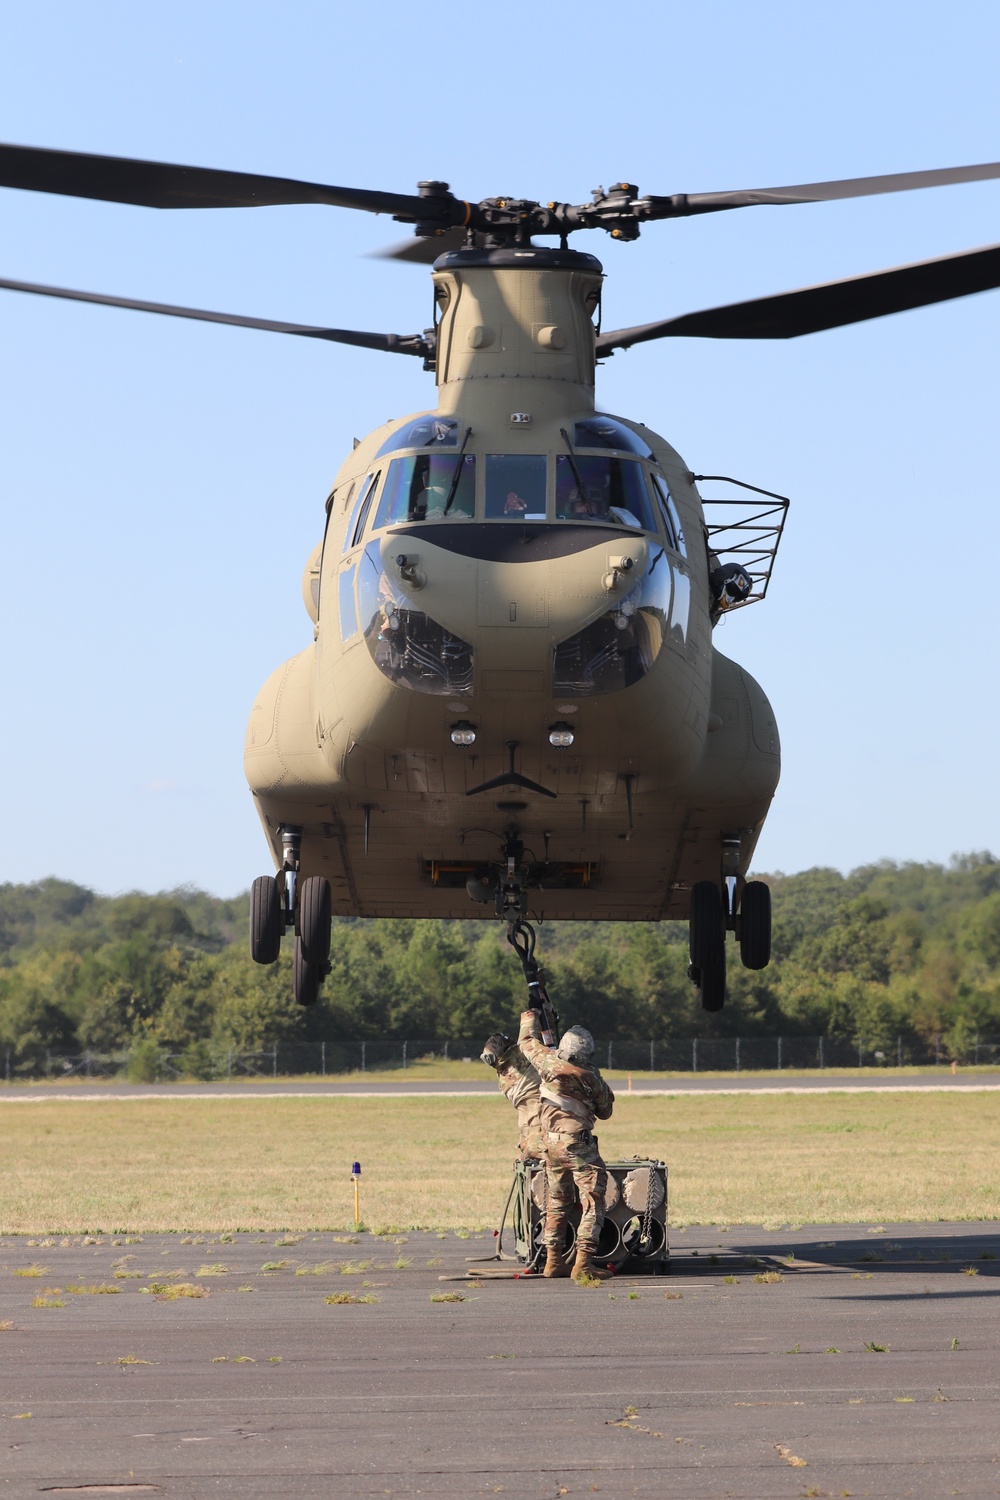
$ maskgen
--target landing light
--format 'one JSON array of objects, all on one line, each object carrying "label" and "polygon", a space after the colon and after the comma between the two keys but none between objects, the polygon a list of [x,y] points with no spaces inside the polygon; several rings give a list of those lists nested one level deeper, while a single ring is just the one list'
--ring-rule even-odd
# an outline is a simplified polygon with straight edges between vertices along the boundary
[{"label": "landing light", "polygon": [[575,733],[571,725],[561,722],[552,726],[548,733],[549,744],[556,748],[570,748],[575,742]]},{"label": "landing light", "polygon": [[451,727],[450,736],[452,743],[457,746],[466,747],[472,746],[476,740],[476,730],[472,724],[465,720],[460,720]]}]

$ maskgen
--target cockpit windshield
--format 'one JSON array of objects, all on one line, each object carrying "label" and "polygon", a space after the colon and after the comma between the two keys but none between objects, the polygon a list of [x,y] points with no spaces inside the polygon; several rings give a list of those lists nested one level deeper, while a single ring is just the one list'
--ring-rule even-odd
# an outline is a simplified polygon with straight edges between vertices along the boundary
[{"label": "cockpit windshield", "polygon": [[642,468],[638,462],[610,457],[577,454],[557,456],[556,464],[556,520],[603,521],[652,532],[657,530]]},{"label": "cockpit windshield", "polygon": [[421,522],[438,518],[454,520],[473,517],[475,508],[476,462],[474,455],[434,454],[415,455],[391,460],[374,524],[374,530],[390,525]]},{"label": "cockpit windshield", "polygon": [[485,519],[490,520],[544,520],[546,513],[546,455],[509,455],[487,454],[486,461]]}]

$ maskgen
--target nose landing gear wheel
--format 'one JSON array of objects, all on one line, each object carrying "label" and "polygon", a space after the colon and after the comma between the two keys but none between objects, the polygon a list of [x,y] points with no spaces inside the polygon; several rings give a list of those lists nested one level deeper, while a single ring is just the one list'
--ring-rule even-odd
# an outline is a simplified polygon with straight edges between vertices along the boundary
[{"label": "nose landing gear wheel", "polygon": [[298,929],[296,940],[293,971],[294,998],[299,1005],[312,1006],[318,998],[321,984],[328,970],[332,917],[330,885],[324,877],[312,876],[301,882]]},{"label": "nose landing gear wheel", "polygon": [[284,925],[278,883],[274,876],[255,878],[251,890],[250,935],[251,958],[257,963],[267,965],[274,963],[279,955],[281,938]]},{"label": "nose landing gear wheel", "polygon": [[720,887],[709,881],[695,883],[692,889],[689,929],[692,977],[697,977],[703,1009],[714,1012],[723,1008],[726,992],[725,920]]}]

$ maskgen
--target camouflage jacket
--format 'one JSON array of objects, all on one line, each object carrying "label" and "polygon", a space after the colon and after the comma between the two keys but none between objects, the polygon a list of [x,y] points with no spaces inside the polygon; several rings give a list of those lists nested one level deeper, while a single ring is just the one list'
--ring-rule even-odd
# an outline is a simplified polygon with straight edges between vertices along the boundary
[{"label": "camouflage jacket", "polygon": [[496,1070],[499,1089],[517,1110],[522,1149],[534,1154],[539,1151],[538,1137],[542,1129],[540,1088],[541,1080],[538,1072],[516,1043],[509,1048],[498,1061]]},{"label": "camouflage jacket", "polygon": [[550,1121],[549,1128],[556,1130],[593,1130],[595,1119],[605,1120],[611,1118],[614,1102],[614,1094],[595,1066],[572,1063],[557,1057],[556,1053],[542,1042],[539,1015],[535,1010],[522,1013],[518,1042],[518,1046],[541,1077],[540,1094],[543,1103],[550,1111],[558,1112],[559,1118]]}]

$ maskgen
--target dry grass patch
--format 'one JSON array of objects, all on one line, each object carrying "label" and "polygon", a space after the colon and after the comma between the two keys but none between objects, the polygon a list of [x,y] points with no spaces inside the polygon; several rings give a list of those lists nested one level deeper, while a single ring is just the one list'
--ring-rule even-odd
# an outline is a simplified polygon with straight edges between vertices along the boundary
[{"label": "dry grass patch", "polygon": [[115,1286],[102,1283],[89,1285],[72,1285],[67,1287],[67,1293],[75,1295],[108,1295],[119,1294],[121,1289]]},{"label": "dry grass patch", "polygon": [[359,1295],[344,1292],[327,1295],[323,1301],[329,1305],[341,1305],[374,1304],[380,1300],[377,1296],[367,1293]]},{"label": "dry grass patch", "polygon": [[[209,1233],[231,1232],[234,1223],[289,1238],[322,1225],[344,1229],[341,1242],[352,1243],[353,1196],[348,1181],[331,1200],[329,1179],[313,1166],[318,1159],[365,1160],[366,1203],[373,1222],[392,1231],[426,1226],[467,1236],[470,1227],[494,1227],[508,1187],[514,1130],[509,1108],[499,1094],[470,1098],[273,1098],[108,1100],[73,1103],[65,1096],[4,1114],[6,1173],[0,1232],[41,1235],[52,1230],[53,1203],[58,1203],[59,1230],[81,1234],[91,1225],[120,1225],[140,1234],[198,1222]],[[601,1148],[608,1157],[645,1153],[666,1158],[671,1168],[671,1213],[675,1221],[744,1224],[1000,1219],[1000,1188],[994,1167],[1000,1148],[1000,1094],[927,1093],[916,1095],[619,1096],[614,1118],[601,1126]],[[67,1153],[87,1162],[87,1171],[65,1177]],[[124,1136],[131,1144],[126,1160],[115,1147]],[[88,1233],[84,1243],[104,1242]]]},{"label": "dry grass patch", "polygon": [[156,1300],[161,1301],[179,1300],[185,1298],[201,1298],[209,1295],[206,1288],[189,1283],[182,1282],[154,1281],[147,1287],[140,1289],[141,1292],[152,1294]]}]

